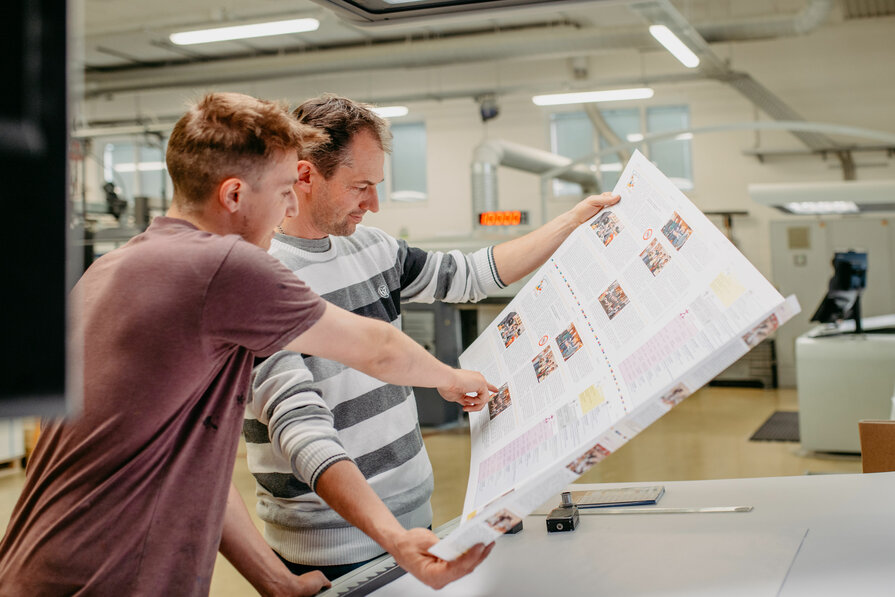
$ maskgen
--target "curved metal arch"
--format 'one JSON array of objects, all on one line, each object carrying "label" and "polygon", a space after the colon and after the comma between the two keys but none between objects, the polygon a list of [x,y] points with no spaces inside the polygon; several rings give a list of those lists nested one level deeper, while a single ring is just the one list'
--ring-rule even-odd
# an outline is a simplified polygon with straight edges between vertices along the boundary
[{"label": "curved metal arch", "polygon": [[[772,130],[813,132],[844,135],[866,138],[895,146],[895,134],[855,127],[816,122],[790,121],[770,121],[768,122],[739,122],[682,129],[657,133],[651,133],[644,135],[643,139],[624,143],[603,149],[582,158],[576,159],[564,166],[552,169],[541,174],[542,178],[554,178],[579,164],[590,163],[595,159],[604,155],[616,153],[620,150],[629,150],[647,142],[671,138],[690,133],[697,134],[743,130]],[[843,147],[844,151],[851,148]]]},{"label": "curved metal arch", "polygon": [[[576,159],[564,166],[552,169],[541,174],[542,192],[542,219],[546,221],[547,212],[546,205],[548,181],[581,164],[592,164],[596,158],[616,153],[620,150],[630,150],[648,142],[672,138],[685,134],[697,134],[746,130],[771,130],[812,132],[857,137],[877,141],[895,147],[895,134],[876,130],[828,123],[800,121],[770,121],[766,122],[739,122],[682,129],[657,133],[645,134],[642,140],[627,142],[603,149],[581,158]],[[843,147],[842,151],[848,151],[851,147]]]}]

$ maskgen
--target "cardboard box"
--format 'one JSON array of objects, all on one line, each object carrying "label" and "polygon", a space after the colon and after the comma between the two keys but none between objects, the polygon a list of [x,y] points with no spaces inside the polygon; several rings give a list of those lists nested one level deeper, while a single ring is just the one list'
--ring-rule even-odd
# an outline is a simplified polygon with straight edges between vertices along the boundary
[{"label": "cardboard box", "polygon": [[895,471],[895,420],[861,420],[859,424],[859,431],[862,454],[862,467],[864,473]]}]

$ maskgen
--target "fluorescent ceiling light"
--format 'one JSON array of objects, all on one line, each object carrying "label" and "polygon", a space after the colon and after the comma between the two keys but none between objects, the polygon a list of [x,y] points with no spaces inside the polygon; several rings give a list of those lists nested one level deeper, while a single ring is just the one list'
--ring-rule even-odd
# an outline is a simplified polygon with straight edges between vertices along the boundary
[{"label": "fluorescent ceiling light", "polygon": [[390,196],[390,200],[401,202],[411,202],[424,201],[428,198],[425,192],[413,191],[408,190],[406,191],[394,191]]},{"label": "fluorescent ceiling light", "polygon": [[793,214],[806,215],[841,214],[856,213],[860,211],[856,203],[852,201],[805,201],[803,202],[793,202],[785,204],[786,209]]},{"label": "fluorescent ceiling light", "polygon": [[142,172],[157,171],[165,170],[166,166],[164,162],[156,161],[154,162],[140,162],[136,164],[132,162],[119,163],[114,165],[114,171],[121,173],[134,172],[138,170]]},{"label": "fluorescent ceiling light", "polygon": [[568,104],[646,99],[653,97],[654,93],[653,89],[649,88],[632,88],[630,89],[622,89],[598,91],[555,94],[537,95],[532,98],[533,103],[539,106],[544,106]]},{"label": "fluorescent ceiling light", "polygon": [[601,172],[622,172],[622,163],[610,163],[608,164],[601,164],[599,168]]},{"label": "fluorescent ceiling light", "polygon": [[305,18],[244,25],[233,26],[173,33],[169,37],[170,41],[177,45],[189,45],[279,35],[312,31],[319,28],[319,20],[311,18]]},{"label": "fluorescent ceiling light", "polygon": [[409,109],[404,106],[387,106],[383,107],[379,107],[373,108],[373,112],[383,118],[393,118],[405,116],[409,113]]},{"label": "fluorescent ceiling light", "polygon": [[651,35],[660,43],[678,60],[685,66],[689,68],[694,68],[699,65],[700,61],[693,51],[689,48],[667,27],[663,25],[652,25],[649,29]]},{"label": "fluorescent ceiling light", "polygon": [[[626,135],[626,140],[629,142],[641,142],[644,138],[644,134],[634,133]],[[682,133],[675,136],[673,140],[690,140],[694,137],[692,133]]]}]

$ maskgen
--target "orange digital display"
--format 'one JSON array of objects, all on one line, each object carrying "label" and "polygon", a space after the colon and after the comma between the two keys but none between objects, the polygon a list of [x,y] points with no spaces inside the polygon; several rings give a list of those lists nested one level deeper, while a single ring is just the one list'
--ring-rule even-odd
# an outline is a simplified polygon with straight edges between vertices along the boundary
[{"label": "orange digital display", "polygon": [[483,212],[479,214],[479,224],[483,226],[515,226],[527,224],[528,217],[528,213],[524,211],[514,210],[508,211],[497,211]]}]

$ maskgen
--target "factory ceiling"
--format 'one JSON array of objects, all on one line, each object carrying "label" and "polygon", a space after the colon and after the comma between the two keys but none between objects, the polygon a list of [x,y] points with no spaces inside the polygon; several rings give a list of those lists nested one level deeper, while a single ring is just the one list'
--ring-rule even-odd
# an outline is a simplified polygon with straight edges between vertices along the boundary
[{"label": "factory ceiling", "polygon": [[[491,60],[572,57],[619,49],[663,51],[646,32],[645,22],[658,12],[677,12],[706,43],[799,35],[819,26],[853,18],[874,18],[895,13],[895,0],[678,0],[670,1],[616,0],[497,0],[499,4],[523,2],[524,6],[418,17],[403,23],[380,26],[358,25],[328,6],[341,0],[192,0],[186,3],[166,0],[139,3],[116,0],[85,0],[77,39],[83,51],[86,96],[170,87],[204,85],[334,72],[346,72],[385,68],[413,68]],[[319,28],[312,32],[185,46],[173,45],[168,35],[190,29],[312,17],[320,22]]]}]

